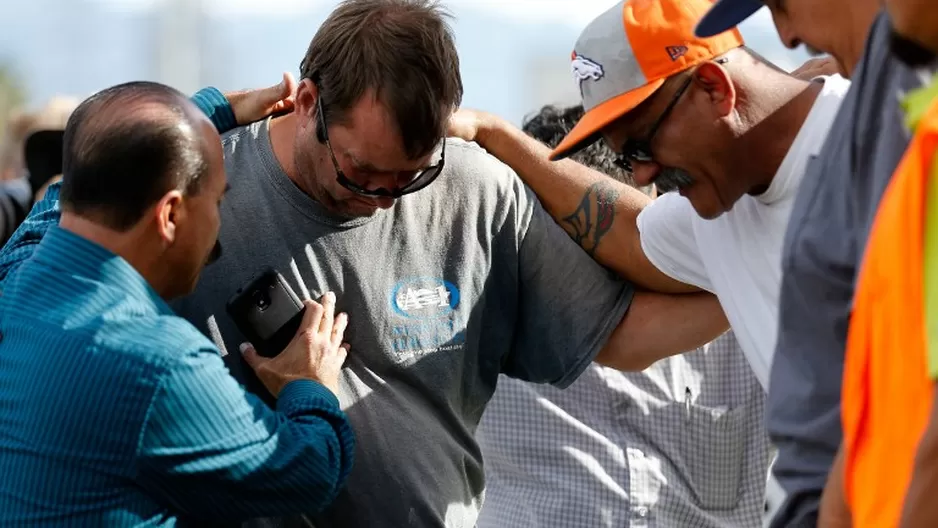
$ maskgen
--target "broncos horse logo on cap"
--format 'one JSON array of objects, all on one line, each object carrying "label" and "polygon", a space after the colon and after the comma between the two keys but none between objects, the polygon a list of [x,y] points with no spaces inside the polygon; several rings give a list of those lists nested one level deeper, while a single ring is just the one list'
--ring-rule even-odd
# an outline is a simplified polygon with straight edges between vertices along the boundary
[{"label": "broncos horse logo on cap", "polygon": [[572,61],[571,67],[574,78],[582,94],[582,84],[584,80],[591,80],[596,81],[600,79],[604,76],[604,70],[601,65],[585,57],[573,52],[571,57]]}]

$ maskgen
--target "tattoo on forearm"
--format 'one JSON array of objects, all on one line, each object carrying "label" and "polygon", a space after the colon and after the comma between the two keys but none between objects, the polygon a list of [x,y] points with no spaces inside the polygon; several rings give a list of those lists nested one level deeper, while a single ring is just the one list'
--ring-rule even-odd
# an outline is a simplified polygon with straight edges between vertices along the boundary
[{"label": "tattoo on forearm", "polygon": [[591,255],[595,253],[603,237],[612,227],[615,215],[615,204],[620,192],[606,182],[596,182],[589,187],[583,197],[578,208],[570,215],[564,218],[561,225],[575,241]]}]

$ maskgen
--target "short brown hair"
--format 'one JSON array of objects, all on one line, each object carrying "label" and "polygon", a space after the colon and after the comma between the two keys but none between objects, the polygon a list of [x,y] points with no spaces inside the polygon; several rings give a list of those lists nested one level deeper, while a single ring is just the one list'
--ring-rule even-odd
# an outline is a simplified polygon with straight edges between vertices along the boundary
[{"label": "short brown hair", "polygon": [[332,122],[338,120],[370,90],[387,106],[396,121],[408,156],[415,159],[432,152],[444,135],[449,115],[460,105],[463,93],[458,57],[451,29],[447,22],[451,15],[433,0],[344,0],[329,16],[317,31],[300,66],[301,78],[313,80],[323,98],[325,118]]}]

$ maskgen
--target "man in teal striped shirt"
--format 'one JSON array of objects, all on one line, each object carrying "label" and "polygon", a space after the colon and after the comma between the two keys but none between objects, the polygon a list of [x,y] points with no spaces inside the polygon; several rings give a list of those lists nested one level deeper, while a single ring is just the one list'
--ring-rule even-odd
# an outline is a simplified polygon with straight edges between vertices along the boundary
[{"label": "man in teal striped shirt", "polygon": [[[333,316],[334,300],[326,294],[322,305],[308,301],[301,333],[276,359],[261,359],[249,348],[245,356],[277,400],[275,412],[232,379],[213,344],[186,321],[176,316],[164,301],[191,291],[204,264],[217,253],[218,207],[227,186],[218,131],[235,127],[235,113],[221,94],[211,88],[193,98],[198,107],[172,88],[153,83],[127,83],[93,95],[75,110],[65,135],[63,185],[55,185],[26,222],[42,222],[61,199],[61,221],[40,232],[41,237],[14,236],[0,256],[0,526],[173,526],[187,521],[197,525],[319,510],[329,504],[344,484],[353,460],[354,436],[334,394],[345,351],[342,344],[346,315]],[[261,115],[272,108],[247,100],[259,110]]]}]

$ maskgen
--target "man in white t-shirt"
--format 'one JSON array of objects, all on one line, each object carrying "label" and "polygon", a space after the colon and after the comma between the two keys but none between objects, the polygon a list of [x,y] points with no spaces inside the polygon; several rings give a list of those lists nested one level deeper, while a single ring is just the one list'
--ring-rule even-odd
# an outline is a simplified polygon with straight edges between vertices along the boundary
[{"label": "man in white t-shirt", "polygon": [[[553,152],[503,120],[488,114],[463,110],[453,118],[451,132],[478,143],[515,170],[536,193],[553,217],[599,262],[646,289],[673,293],[705,290],[716,294],[757,378],[765,389],[776,336],[781,247],[795,194],[809,159],[819,152],[850,83],[839,76],[821,77],[812,82],[792,77],[744,47],[740,33],[735,29],[707,39],[694,37],[694,25],[712,4],[710,0],[625,0],[598,17],[582,32],[572,55],[572,68],[587,113]],[[560,161],[602,137],[619,153],[619,163],[631,170],[638,186],[654,182],[679,189],[652,202],[646,195],[571,160]]]}]

